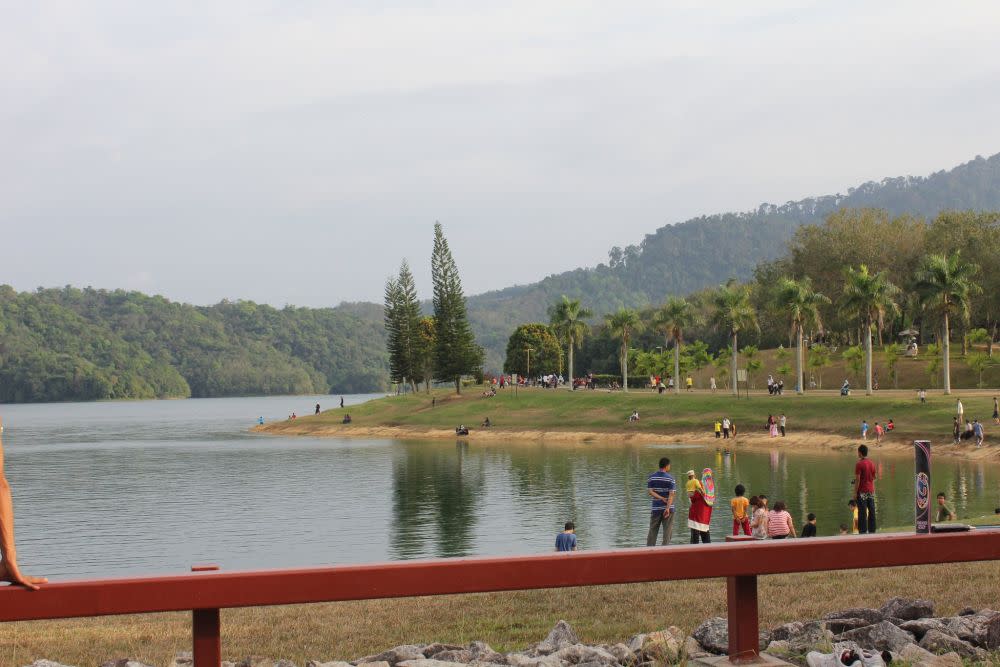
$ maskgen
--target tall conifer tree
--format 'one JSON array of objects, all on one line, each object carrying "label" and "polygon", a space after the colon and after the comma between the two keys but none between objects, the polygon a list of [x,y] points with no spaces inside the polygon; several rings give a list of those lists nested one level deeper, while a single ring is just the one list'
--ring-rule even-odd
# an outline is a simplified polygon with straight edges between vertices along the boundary
[{"label": "tall conifer tree", "polygon": [[405,258],[401,264],[397,281],[399,304],[398,320],[401,334],[400,339],[402,351],[401,356],[406,377],[415,392],[417,389],[417,383],[423,379],[423,362],[421,358],[420,341],[420,305],[418,300],[414,278]]},{"label": "tall conifer tree", "polygon": [[390,277],[386,282],[384,290],[384,323],[387,335],[386,344],[389,357],[389,370],[391,382],[400,383],[404,381],[406,369],[406,362],[403,349],[402,334],[400,323],[401,305],[401,294],[398,280]]},{"label": "tall conifer tree", "polygon": [[476,373],[482,365],[483,351],[476,343],[468,321],[465,300],[458,270],[442,230],[441,223],[435,223],[434,240],[431,262],[432,271],[434,316],[436,333],[434,371],[437,381],[454,381],[457,393],[461,393],[461,376]]}]

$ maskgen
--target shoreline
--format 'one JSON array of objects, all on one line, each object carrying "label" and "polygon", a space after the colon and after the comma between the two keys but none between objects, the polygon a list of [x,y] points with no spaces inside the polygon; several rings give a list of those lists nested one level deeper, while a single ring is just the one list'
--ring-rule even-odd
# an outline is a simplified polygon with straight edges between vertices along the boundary
[{"label": "shoreline", "polygon": [[[867,443],[872,452],[908,453],[912,451],[912,440],[897,435],[877,446],[871,438],[866,442],[858,438],[812,430],[797,430],[784,437],[771,437],[764,433],[740,434],[737,438],[719,439],[711,433],[698,432],[612,431],[576,431],[552,429],[529,429],[473,428],[469,436],[457,436],[453,430],[411,426],[369,426],[285,421],[253,427],[251,431],[262,435],[316,437],[339,437],[353,439],[465,440],[473,442],[516,444],[597,445],[647,445],[662,441],[677,444],[755,449],[779,449],[801,451],[855,452],[858,445]],[[971,444],[948,444],[938,444],[933,451],[935,456],[982,462],[1000,462],[1000,447],[986,445],[978,448]]]}]

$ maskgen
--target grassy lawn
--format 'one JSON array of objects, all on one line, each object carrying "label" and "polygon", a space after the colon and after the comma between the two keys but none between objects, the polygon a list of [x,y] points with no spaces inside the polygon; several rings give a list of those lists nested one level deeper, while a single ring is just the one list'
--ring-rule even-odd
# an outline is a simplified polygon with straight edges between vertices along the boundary
[{"label": "grassy lawn", "polygon": [[[805,431],[857,438],[862,418],[872,424],[892,418],[896,424],[893,440],[931,439],[935,444],[950,443],[956,396],[962,398],[968,418],[977,418],[985,424],[988,438],[992,427],[992,391],[965,390],[946,397],[939,392],[929,394],[926,405],[918,402],[915,392],[887,390],[865,397],[862,391],[845,398],[832,391],[812,392],[800,397],[790,393],[774,398],[763,392],[751,393],[750,398],[737,399],[721,391],[713,394],[703,390],[689,393],[658,395],[649,391],[633,390],[628,392],[548,390],[536,389],[504,390],[492,398],[482,398],[482,388],[472,387],[459,396],[446,389],[434,390],[431,395],[422,393],[390,397],[289,422],[277,422],[266,427],[269,432],[300,431],[316,428],[335,433],[345,412],[350,412],[353,427],[400,427],[418,430],[451,429],[462,423],[476,430],[487,416],[492,420],[494,432],[554,431],[679,434],[702,432],[709,435],[715,417],[729,416],[738,425],[740,434],[759,433],[768,415],[786,413],[790,432]],[[642,417],[638,423],[627,423],[627,416],[636,408]]]}]

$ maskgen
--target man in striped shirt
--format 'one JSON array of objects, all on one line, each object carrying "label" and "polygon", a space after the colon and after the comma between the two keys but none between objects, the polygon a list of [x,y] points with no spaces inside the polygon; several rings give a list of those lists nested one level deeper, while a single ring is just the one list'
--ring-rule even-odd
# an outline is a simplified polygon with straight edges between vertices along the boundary
[{"label": "man in striped shirt", "polygon": [[669,473],[671,465],[669,458],[664,457],[659,460],[659,469],[648,477],[647,490],[652,499],[652,504],[649,528],[646,545],[654,547],[660,527],[663,527],[662,545],[669,544],[672,534],[675,509],[674,503],[676,490],[676,484],[674,479]]}]

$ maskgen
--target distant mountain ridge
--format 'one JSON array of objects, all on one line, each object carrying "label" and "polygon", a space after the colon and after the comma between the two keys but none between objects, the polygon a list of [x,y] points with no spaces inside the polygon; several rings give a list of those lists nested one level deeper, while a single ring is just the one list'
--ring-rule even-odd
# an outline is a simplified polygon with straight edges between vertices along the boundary
[{"label": "distant mountain ridge", "polygon": [[622,307],[640,307],[662,302],[670,295],[683,295],[736,278],[749,279],[756,264],[783,255],[787,243],[799,226],[821,222],[827,215],[843,208],[881,208],[893,215],[909,214],[928,219],[947,209],[1000,210],[1000,152],[988,158],[979,157],[949,170],[938,171],[928,176],[903,176],[867,182],[842,194],[806,198],[781,205],[762,204],[754,211],[703,216],[661,227],[637,245],[610,249],[608,263],[548,276],[540,281],[469,297],[469,315],[478,339],[487,351],[487,368],[500,368],[508,335],[519,322],[547,321],[547,308],[563,294],[579,299],[599,316]]}]

